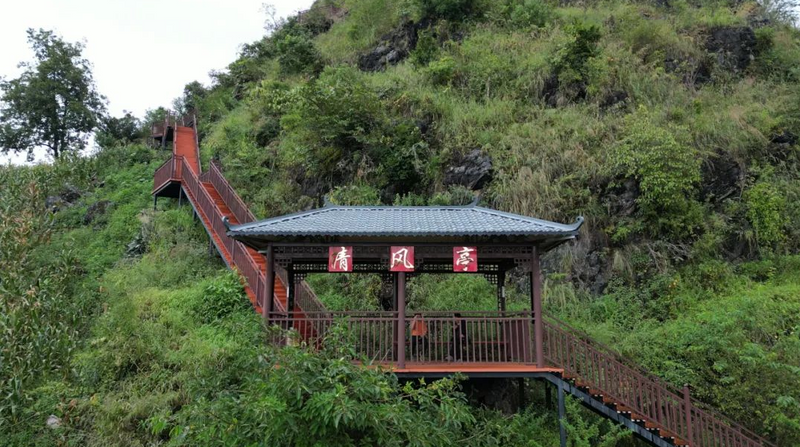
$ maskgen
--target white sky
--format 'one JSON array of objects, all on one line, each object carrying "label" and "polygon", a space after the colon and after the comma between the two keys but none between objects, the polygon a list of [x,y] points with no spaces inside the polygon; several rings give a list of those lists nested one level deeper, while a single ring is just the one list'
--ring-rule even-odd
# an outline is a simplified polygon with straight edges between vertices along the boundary
[{"label": "white sky", "polygon": [[[32,59],[32,52],[26,40],[26,28],[52,29],[69,42],[85,40],[84,56],[93,63],[95,80],[99,91],[108,98],[108,111],[117,117],[126,109],[140,118],[147,109],[171,105],[172,100],[182,94],[183,85],[195,80],[209,84],[208,71],[223,69],[236,58],[240,45],[257,40],[265,34],[264,25],[267,17],[262,8],[264,2],[274,5],[278,16],[284,17],[294,12],[309,8],[311,0],[0,0],[0,75],[11,79],[19,74],[17,63]],[[20,162],[24,157],[12,157],[12,162]],[[0,163],[10,159],[0,154]]]}]

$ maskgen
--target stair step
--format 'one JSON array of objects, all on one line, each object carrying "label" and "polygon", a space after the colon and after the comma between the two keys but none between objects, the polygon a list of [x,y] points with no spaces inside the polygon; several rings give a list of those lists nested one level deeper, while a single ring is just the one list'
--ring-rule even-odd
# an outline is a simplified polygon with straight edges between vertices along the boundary
[{"label": "stair step", "polygon": [[652,422],[645,420],[644,423],[645,428],[649,430],[660,430],[661,428],[661,426]]}]

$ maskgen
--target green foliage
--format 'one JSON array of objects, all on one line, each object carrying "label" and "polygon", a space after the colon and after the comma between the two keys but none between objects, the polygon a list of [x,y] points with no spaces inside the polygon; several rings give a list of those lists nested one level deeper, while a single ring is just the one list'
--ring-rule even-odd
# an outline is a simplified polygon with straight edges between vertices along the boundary
[{"label": "green foliage", "polygon": [[382,283],[379,276],[367,274],[339,274],[335,275],[325,274],[316,274],[307,276],[307,282],[327,308],[334,311],[371,310],[382,310],[380,298]]},{"label": "green foliage", "polygon": [[410,56],[410,59],[413,64],[418,67],[424,67],[436,59],[439,52],[438,43],[431,29],[418,31],[418,37],[417,44]]},{"label": "green foliage", "polygon": [[786,210],[786,200],[775,183],[764,180],[760,180],[745,192],[744,198],[747,209],[746,214],[754,230],[757,242],[764,247],[770,247],[784,240],[786,236],[784,229],[787,222]]},{"label": "green foliage", "polygon": [[380,205],[380,195],[378,190],[368,185],[353,185],[336,187],[330,194],[328,198],[333,203],[339,205]]},{"label": "green foliage", "polygon": [[454,59],[448,56],[442,58],[429,63],[425,70],[426,74],[433,84],[440,85],[448,85],[454,76],[456,67]]},{"label": "green foliage", "polygon": [[479,16],[484,10],[484,6],[481,0],[414,0],[414,4],[422,17],[437,19],[445,19],[453,21],[461,21],[475,16]]},{"label": "green foliage", "polygon": [[509,18],[512,25],[518,27],[537,27],[542,28],[552,19],[553,15],[551,6],[542,0],[525,0],[517,4],[509,3]]},{"label": "green foliage", "polygon": [[83,44],[65,42],[51,31],[27,29],[28,41],[34,52],[36,63],[22,63],[23,73],[16,79],[0,82],[2,94],[0,112],[0,152],[26,152],[31,160],[34,148],[45,147],[53,158],[57,159],[66,151],[84,149],[90,131],[95,129],[104,110],[104,98],[96,91],[89,61],[82,58]]},{"label": "green foliage", "polygon": [[301,34],[291,34],[287,33],[282,39],[277,41],[276,48],[281,69],[286,74],[315,74],[321,69],[320,57],[311,39],[305,35]]},{"label": "green foliage", "polygon": [[699,221],[700,216],[693,198],[696,186],[700,179],[700,160],[696,151],[675,137],[685,131],[678,128],[660,127],[647,109],[641,108],[626,119],[623,136],[610,154],[612,163],[621,174],[636,179],[641,190],[637,202],[641,209],[642,215],[652,223],[657,225],[656,230],[663,229],[678,237],[691,233]]},{"label": "green foliage", "polygon": [[576,21],[565,28],[569,38],[553,56],[551,62],[555,74],[561,86],[568,88],[587,81],[590,77],[591,61],[599,55],[598,41],[601,37],[600,27],[592,24]]},{"label": "green foliage", "polygon": [[127,112],[121,117],[107,117],[103,119],[100,128],[95,136],[96,143],[102,148],[107,148],[116,145],[129,145],[135,143],[143,138],[143,133],[144,129],[138,119],[129,112]]},{"label": "green foliage", "polygon": [[[676,384],[691,383],[695,395],[784,446],[798,440],[797,351],[797,258],[780,256],[800,249],[800,191],[797,164],[800,34],[755,5],[658,5],[606,2],[571,5],[532,0],[468,1],[323,0],[301,16],[271,24],[272,34],[245,46],[227,71],[213,73],[211,86],[189,83],[174,107],[198,113],[204,161],[216,156],[233,185],[260,218],[319,206],[325,194],[338,204],[465,205],[478,195],[486,206],[558,221],[587,216],[584,238],[549,255],[545,306]],[[531,410],[513,417],[469,406],[451,383],[415,385],[408,392],[391,377],[349,364],[348,335],[339,325],[320,356],[298,348],[279,353],[265,348],[262,328],[232,278],[207,256],[206,236],[188,213],[163,201],[157,213],[146,211],[156,156],[144,146],[121,144],[133,138],[132,120],[122,116],[97,137],[103,148],[93,159],[68,157],[48,168],[34,168],[37,192],[26,209],[25,175],[12,182],[11,214],[47,236],[41,241],[15,236],[7,217],[2,248],[10,247],[0,278],[16,278],[2,322],[16,331],[0,340],[16,358],[0,362],[3,421],[18,421],[12,429],[0,428],[0,438],[12,445],[382,444],[395,445],[557,445],[556,421],[536,396]],[[494,309],[495,290],[479,276],[420,277],[409,282],[409,306],[421,309]],[[311,275],[307,281],[332,310],[390,308],[390,294],[375,275]],[[744,77],[720,70],[706,46],[709,28],[752,25],[758,40]],[[402,48],[411,21],[426,20],[409,60],[371,74],[354,68],[362,55],[387,42]],[[632,445],[616,428],[570,409],[570,439],[577,445]],[[449,173],[474,149],[491,158],[492,178],[478,191],[450,184]],[[81,200],[51,216],[40,212],[40,198],[59,194],[67,182],[87,193]],[[508,277],[508,304],[513,309],[527,307],[526,281]],[[87,208],[105,199],[113,202],[108,211],[85,222]],[[62,430],[45,430],[42,421],[51,413],[63,418]],[[167,112],[157,108],[141,121],[144,129]],[[138,241],[145,253],[125,255],[127,242]],[[86,322],[97,316],[90,339],[84,339]],[[36,302],[25,293],[33,286],[41,294]]]},{"label": "green foliage", "polygon": [[213,322],[223,318],[237,311],[242,311],[248,309],[247,301],[245,298],[244,290],[237,274],[233,272],[208,282],[203,288],[203,294],[199,296],[200,299],[192,303],[192,308],[199,320],[205,323]]},{"label": "green foliage", "polygon": [[317,82],[300,87],[296,93],[297,100],[293,102],[290,112],[281,118],[282,127],[293,135],[290,141],[295,144],[295,150],[307,152],[308,169],[323,179],[330,178],[335,182],[347,175],[352,175],[370,142],[371,133],[378,127],[380,120],[380,111],[378,99],[374,92],[369,89],[355,70],[344,68],[338,69],[326,69]]},{"label": "green foliage", "polygon": [[481,276],[463,275],[430,275],[417,276],[407,284],[408,296],[407,300],[409,308],[415,310],[472,310],[476,311],[493,309],[497,307],[496,288]]}]

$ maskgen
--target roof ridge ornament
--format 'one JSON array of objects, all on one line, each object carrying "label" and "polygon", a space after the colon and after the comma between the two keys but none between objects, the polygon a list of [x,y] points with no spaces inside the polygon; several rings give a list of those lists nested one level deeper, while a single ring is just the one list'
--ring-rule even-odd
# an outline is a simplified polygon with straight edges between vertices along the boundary
[{"label": "roof ridge ornament", "polygon": [[323,196],[323,208],[325,208],[335,206],[330,200],[329,195],[327,194]]},{"label": "roof ridge ornament", "polygon": [[479,192],[477,195],[476,193],[473,199],[469,204],[468,204],[464,206],[471,207],[476,207],[478,204],[481,198],[481,194]]},{"label": "roof ridge ornament", "polygon": [[222,222],[226,229],[226,231],[230,231],[231,229],[230,221],[229,220],[228,216],[224,216],[223,215]]}]

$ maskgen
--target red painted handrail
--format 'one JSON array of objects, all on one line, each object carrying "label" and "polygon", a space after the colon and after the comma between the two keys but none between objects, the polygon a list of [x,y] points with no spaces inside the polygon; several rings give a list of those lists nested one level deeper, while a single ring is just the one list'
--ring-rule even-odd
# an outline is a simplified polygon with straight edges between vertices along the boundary
[{"label": "red painted handrail", "polygon": [[222,174],[217,162],[212,160],[209,165],[208,176],[208,181],[212,183],[234,215],[238,223],[242,224],[255,221],[255,217]]},{"label": "red painted handrail", "polygon": [[602,345],[577,333],[567,326],[545,318],[544,326],[545,332],[544,347],[546,360],[552,365],[563,368],[566,374],[575,378],[581,384],[598,391],[618,404],[623,405],[633,412],[662,427],[681,439],[690,441],[692,446],[704,446],[725,447],[729,446],[746,447],[773,446],[765,440],[712,410],[704,409],[699,402],[675,391],[674,387],[662,380],[629,365],[629,361],[625,360]]}]

